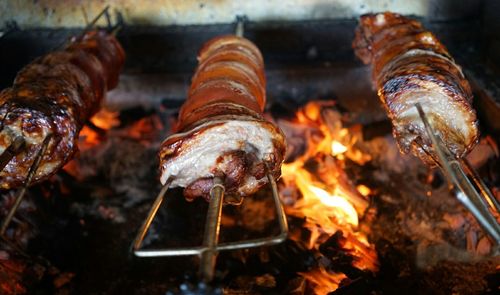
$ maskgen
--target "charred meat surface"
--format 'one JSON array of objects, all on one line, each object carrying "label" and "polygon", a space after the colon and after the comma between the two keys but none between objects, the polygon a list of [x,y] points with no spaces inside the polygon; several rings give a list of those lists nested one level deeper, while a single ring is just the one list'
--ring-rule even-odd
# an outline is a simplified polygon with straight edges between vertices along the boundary
[{"label": "charred meat surface", "polygon": [[23,137],[27,143],[25,149],[10,161],[0,173],[0,189],[12,189],[22,184],[45,137],[53,135],[32,183],[45,180],[70,160],[77,151],[77,140],[81,129],[86,121],[99,110],[102,101],[107,90],[113,89],[118,84],[118,77],[125,60],[125,53],[115,37],[103,31],[90,31],[81,37],[73,39],[63,50],[52,52],[36,59],[25,67],[18,73],[12,86],[0,92],[0,154],[18,137]]},{"label": "charred meat surface", "polygon": [[166,139],[163,143],[159,155],[162,184],[173,177],[172,187],[185,187],[184,194],[187,199],[202,197],[209,199],[209,193],[214,177],[225,178],[226,196],[238,199],[252,194],[267,183],[266,172],[266,164],[274,177],[278,179],[285,151],[285,139],[280,129],[263,117],[263,111],[266,103],[265,88],[264,63],[261,53],[253,43],[246,39],[232,35],[213,38],[205,44],[198,55],[199,65],[193,77],[187,100],[181,108],[175,134]]},{"label": "charred meat surface", "polygon": [[441,42],[419,22],[394,13],[387,12],[375,14],[369,14],[361,16],[353,45],[356,55],[366,64],[371,64],[373,82],[378,90],[378,94],[392,122],[394,135],[402,152],[406,153],[411,152],[432,166],[435,158],[430,139],[418,114],[415,104],[420,103],[435,130],[452,153],[458,158],[464,157],[477,143],[479,135],[476,114],[472,106],[472,94],[470,86],[463,74],[461,68],[457,65]]}]

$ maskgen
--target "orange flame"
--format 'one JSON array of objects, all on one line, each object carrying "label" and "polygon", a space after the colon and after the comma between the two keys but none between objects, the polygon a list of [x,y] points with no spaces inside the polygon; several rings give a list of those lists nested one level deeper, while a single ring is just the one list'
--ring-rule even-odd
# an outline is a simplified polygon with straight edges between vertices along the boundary
[{"label": "orange flame", "polygon": [[[120,122],[118,118],[120,112],[115,112],[109,111],[105,109],[102,109],[90,119],[91,123],[97,127],[103,130],[109,130],[120,125]],[[101,134],[95,130],[85,125],[80,132],[79,149],[82,150],[86,150],[91,148],[101,143],[102,141]]]},{"label": "orange flame", "polygon": [[306,273],[299,273],[312,284],[314,289],[314,294],[319,295],[325,295],[336,290],[343,279],[347,278],[345,274],[333,274],[329,273],[323,268],[318,268]]},{"label": "orange flame", "polygon": [[[312,137],[306,138],[308,145],[307,151],[299,158],[291,163],[287,163],[282,166],[282,173],[283,181],[286,187],[295,188],[300,192],[302,197],[292,204],[285,207],[287,214],[305,219],[305,227],[309,229],[311,233],[309,240],[305,241],[298,235],[291,238],[303,243],[310,249],[317,249],[330,236],[340,230],[343,234],[342,247],[354,257],[354,266],[364,270],[377,271],[377,256],[373,245],[369,243],[366,233],[362,232],[359,227],[360,218],[368,206],[367,196],[371,195],[371,190],[363,185],[356,186],[348,178],[343,169],[346,157],[357,163],[363,163],[371,158],[354,147],[358,137],[347,129],[342,127],[341,115],[323,103],[317,102],[310,102],[297,113],[297,121],[320,130],[323,138]],[[315,294],[326,294],[337,289],[340,282],[346,275],[339,273],[331,273],[321,267],[312,271],[300,274],[313,286]],[[318,163],[316,171],[311,171],[304,165],[312,160]]]},{"label": "orange flame", "polygon": [[94,125],[102,129],[107,130],[116,127],[120,125],[120,120],[118,119],[119,113],[119,112],[110,111],[105,109],[101,109],[100,111],[93,116],[90,120]]},{"label": "orange flame", "polygon": [[[97,127],[103,130],[109,130],[120,125],[120,122],[118,118],[120,112],[115,112],[104,109],[102,109],[90,119],[91,123]],[[78,147],[80,151],[85,151],[97,146],[101,143],[103,139],[101,134],[97,131],[86,125],[85,125],[80,132],[79,137]],[[69,161],[63,168],[66,172],[76,178],[79,178],[79,169],[77,163],[74,161]]]}]

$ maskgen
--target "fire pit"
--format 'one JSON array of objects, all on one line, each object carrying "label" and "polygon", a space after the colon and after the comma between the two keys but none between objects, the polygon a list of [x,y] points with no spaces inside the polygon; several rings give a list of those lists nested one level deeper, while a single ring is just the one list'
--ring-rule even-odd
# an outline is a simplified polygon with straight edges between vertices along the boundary
[{"label": "fire pit", "polygon": [[[268,103],[266,116],[278,124],[287,136],[288,152],[278,187],[290,228],[289,238],[281,245],[219,253],[214,284],[199,284],[195,271],[199,262],[196,257],[140,259],[131,255],[130,246],[160,187],[157,168],[157,152],[162,139],[170,133],[196,63],[195,52],[208,38],[233,31],[233,25],[213,25],[153,27],[125,26],[118,36],[128,54],[126,69],[117,89],[109,93],[105,107],[81,133],[79,155],[49,181],[31,188],[7,233],[9,240],[0,249],[0,289],[2,294],[358,294],[451,294],[495,294],[500,288],[499,256],[490,256],[495,247],[471,215],[449,192],[441,171],[430,169],[414,157],[401,155],[391,134],[390,125],[370,84],[369,69],[356,60],[350,48],[356,20],[248,22],[245,35],[261,48],[267,65]],[[495,76],[495,66],[480,43],[482,26],[475,19],[425,23],[446,44],[473,83],[483,134],[479,145],[469,156],[469,160],[499,199],[500,193],[499,129],[494,116],[500,109],[494,99],[500,82]],[[201,244],[207,206],[206,201],[185,202],[180,190],[170,190],[145,240],[145,247],[189,246]],[[225,242],[270,236],[279,232],[270,190],[263,190],[237,207],[224,207],[220,241]],[[48,29],[22,30],[14,28],[0,38],[1,62],[7,66],[0,79],[1,87],[8,86],[16,72],[24,63],[59,44],[77,29]],[[14,192],[2,192],[2,215],[12,205]]]}]

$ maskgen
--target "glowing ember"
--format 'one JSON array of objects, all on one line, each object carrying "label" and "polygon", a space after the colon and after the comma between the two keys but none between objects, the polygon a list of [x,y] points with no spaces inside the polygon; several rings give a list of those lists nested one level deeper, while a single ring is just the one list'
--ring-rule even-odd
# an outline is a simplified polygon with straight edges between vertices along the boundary
[{"label": "glowing ember", "polygon": [[331,148],[332,152],[330,153],[334,156],[336,156],[344,153],[348,150],[346,146],[345,146],[339,142],[335,141],[332,141]]},{"label": "glowing ember", "polygon": [[347,277],[343,274],[334,274],[328,273],[324,268],[318,268],[306,273],[301,273],[301,275],[314,285],[314,294],[319,295],[325,295],[337,289],[341,281]]},{"label": "glowing ember", "polygon": [[371,189],[364,185],[359,185],[355,188],[360,192],[361,195],[365,196],[365,197],[370,195],[371,193]]},{"label": "glowing ember", "polygon": [[113,112],[105,109],[101,109],[98,113],[93,116],[90,120],[94,125],[102,129],[107,130],[120,125],[120,122],[118,118],[119,114],[119,112]]},{"label": "glowing ember", "polygon": [[99,130],[104,131],[109,130],[120,125],[120,122],[118,118],[119,114],[118,112],[113,112],[103,109],[95,115],[90,119],[91,123],[96,127],[92,128],[88,126],[84,126],[80,133],[79,142],[79,147],[80,151],[84,151],[96,146],[102,142],[102,132],[99,132]]},{"label": "glowing ember", "polygon": [[[120,112],[115,112],[109,111],[105,109],[101,109],[98,113],[93,116],[90,120],[93,126],[85,125],[80,132],[78,147],[80,152],[89,150],[97,146],[102,142],[105,131],[109,130],[120,125],[120,122],[118,118]],[[73,161],[68,162],[63,169],[68,173],[74,177],[78,179],[79,177],[78,169],[77,164]]]},{"label": "glowing ember", "polygon": [[[293,202],[287,201],[284,195],[287,214],[305,219],[305,226],[311,233],[309,239],[304,241],[300,234],[291,238],[302,243],[310,249],[316,249],[332,235],[340,233],[341,237],[341,248],[354,257],[353,266],[363,270],[377,271],[377,256],[373,245],[369,243],[366,233],[360,231],[359,222],[369,204],[367,197],[371,194],[371,189],[364,185],[355,186],[342,168],[346,165],[343,161],[347,158],[359,164],[371,159],[353,146],[359,140],[347,129],[342,127],[341,115],[331,108],[332,104],[316,102],[311,102],[298,112],[295,123],[308,126],[315,130],[319,130],[322,137],[318,137],[318,132],[311,132],[306,134],[307,149],[303,155],[291,163],[287,163],[282,166],[282,174],[285,191],[295,190],[299,191],[301,197]],[[338,288],[339,284],[346,276],[342,273],[334,273],[323,268],[319,268],[301,274],[313,286],[315,294],[326,294]]]},{"label": "glowing ember", "polygon": [[338,214],[339,222],[345,221],[350,224],[354,226],[358,226],[358,216],[352,204],[345,199],[339,196],[329,194],[329,193],[319,188],[310,185],[309,189],[313,194],[316,197],[320,200],[322,204],[332,208],[338,209]]}]

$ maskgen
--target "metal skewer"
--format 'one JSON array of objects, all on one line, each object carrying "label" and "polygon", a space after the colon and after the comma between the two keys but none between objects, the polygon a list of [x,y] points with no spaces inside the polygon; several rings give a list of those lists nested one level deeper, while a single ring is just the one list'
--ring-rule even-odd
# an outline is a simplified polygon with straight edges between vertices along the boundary
[{"label": "metal skewer", "polygon": [[199,271],[200,277],[206,282],[213,280],[216,262],[217,252],[216,247],[218,243],[219,239],[221,215],[225,189],[221,178],[217,177],[214,180],[214,185],[210,192],[211,198],[206,218],[204,233],[203,246],[209,248],[201,254]]},{"label": "metal skewer", "polygon": [[25,143],[25,141],[23,137],[19,136],[14,139],[14,140],[4,151],[0,156],[0,171],[2,171],[5,167],[12,159],[14,157],[22,151],[24,147]]},{"label": "metal skewer", "polygon": [[500,214],[500,204],[493,194],[492,193],[488,188],[476,171],[472,166],[469,161],[465,158],[461,159],[463,165],[468,171],[471,176],[472,179],[476,185],[479,189],[484,198],[488,203],[493,210],[497,210],[495,211]]},{"label": "metal skewer", "polygon": [[[481,193],[476,189],[467,176],[463,169],[459,160],[457,160],[440,138],[435,134],[421,105],[418,103],[415,105],[423,122],[427,133],[431,140],[434,150],[436,153],[438,163],[448,181],[451,189],[457,198],[473,215],[486,232],[494,240],[497,245],[500,245],[500,225],[489,210],[487,201],[491,196],[491,202],[494,198],[486,185],[482,182],[477,174],[471,166],[467,164],[463,165],[471,172],[471,177],[476,184],[480,189]],[[492,208],[496,209],[493,201],[492,203]]]},{"label": "metal skewer", "polygon": [[0,236],[3,236],[9,225],[14,215],[21,203],[26,193],[27,189],[30,185],[33,178],[35,176],[39,166],[49,144],[53,134],[48,134],[43,141],[41,146],[35,157],[35,158],[30,168],[26,178],[24,184],[21,188],[16,195],[14,205],[10,209],[0,228]]},{"label": "metal skewer", "polygon": [[157,213],[163,202],[165,194],[168,190],[170,185],[174,178],[169,178],[166,182],[162,188],[149,212],[147,217],[143,223],[139,232],[134,241],[133,246],[134,250],[140,248],[148,230]]},{"label": "metal skewer", "polygon": [[107,5],[91,22],[87,24],[87,25],[80,34],[77,38],[78,39],[84,38],[82,37],[95,26],[102,16],[105,16],[108,22],[108,28],[110,23],[109,9],[109,5]]},{"label": "metal skewer", "polygon": [[243,37],[244,33],[244,23],[247,17],[239,15],[241,16],[237,16],[236,19],[237,23],[236,24],[235,35],[239,37]]}]

